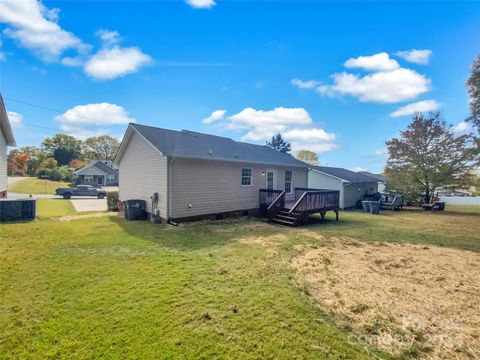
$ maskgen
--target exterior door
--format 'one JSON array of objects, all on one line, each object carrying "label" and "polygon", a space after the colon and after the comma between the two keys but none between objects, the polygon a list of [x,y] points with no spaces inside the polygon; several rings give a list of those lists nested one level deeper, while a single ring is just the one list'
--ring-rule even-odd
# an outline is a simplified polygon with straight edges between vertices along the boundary
[{"label": "exterior door", "polygon": [[277,189],[277,174],[276,170],[272,169],[267,169],[266,172],[266,188],[269,189],[274,190],[272,189]]},{"label": "exterior door", "polygon": [[104,180],[104,176],[98,176],[97,179],[97,184],[99,185],[103,185],[104,183],[103,178]]}]

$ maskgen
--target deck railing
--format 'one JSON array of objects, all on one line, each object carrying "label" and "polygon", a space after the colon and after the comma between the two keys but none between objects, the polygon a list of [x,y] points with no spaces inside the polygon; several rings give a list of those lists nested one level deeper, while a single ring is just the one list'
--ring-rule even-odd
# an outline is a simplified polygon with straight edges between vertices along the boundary
[{"label": "deck railing", "polygon": [[299,194],[302,190],[303,192],[296,201],[292,208],[290,209],[289,213],[298,212],[304,212],[309,213],[319,211],[338,210],[339,206],[339,191],[333,190],[306,189],[306,191],[300,188],[296,188],[296,196],[297,194],[297,189],[298,189]]},{"label": "deck railing", "polygon": [[269,222],[273,220],[273,219],[277,214],[280,211],[285,208],[285,191],[280,190],[264,189],[260,189],[260,207],[264,212],[267,216]]},{"label": "deck railing", "polygon": [[282,190],[264,189],[260,189],[259,192],[259,202],[260,208],[266,209],[281,195],[283,191]]}]

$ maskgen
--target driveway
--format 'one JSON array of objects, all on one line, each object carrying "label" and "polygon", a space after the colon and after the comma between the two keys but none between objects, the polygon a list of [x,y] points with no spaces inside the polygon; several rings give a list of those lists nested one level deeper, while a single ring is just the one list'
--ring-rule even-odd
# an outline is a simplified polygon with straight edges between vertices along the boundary
[{"label": "driveway", "polygon": [[107,209],[107,202],[105,198],[103,199],[99,199],[95,197],[83,197],[79,198],[74,198],[70,199],[70,200],[74,207],[77,212],[94,211],[106,211]]}]

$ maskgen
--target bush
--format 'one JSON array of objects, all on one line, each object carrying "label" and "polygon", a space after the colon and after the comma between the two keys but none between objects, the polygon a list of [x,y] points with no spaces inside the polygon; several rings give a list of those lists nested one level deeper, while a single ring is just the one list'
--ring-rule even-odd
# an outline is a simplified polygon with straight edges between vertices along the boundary
[{"label": "bush", "polygon": [[118,203],[119,201],[119,193],[118,191],[114,191],[112,192],[108,192],[107,195],[107,209],[110,211],[119,211]]}]

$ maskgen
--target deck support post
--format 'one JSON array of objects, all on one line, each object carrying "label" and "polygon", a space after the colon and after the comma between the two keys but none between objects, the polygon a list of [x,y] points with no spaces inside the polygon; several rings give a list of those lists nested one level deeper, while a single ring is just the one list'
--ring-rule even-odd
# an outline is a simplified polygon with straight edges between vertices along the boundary
[{"label": "deck support post", "polygon": [[338,210],[334,210],[334,211],[336,215],[336,220],[337,222],[339,218],[339,214]]}]

